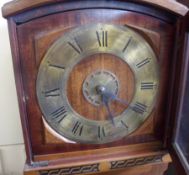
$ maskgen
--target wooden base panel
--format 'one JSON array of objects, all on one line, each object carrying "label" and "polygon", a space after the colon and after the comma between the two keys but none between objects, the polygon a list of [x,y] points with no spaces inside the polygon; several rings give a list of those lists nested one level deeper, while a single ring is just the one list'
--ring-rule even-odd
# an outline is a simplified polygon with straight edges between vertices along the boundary
[{"label": "wooden base panel", "polygon": [[150,155],[149,154],[143,155],[139,155],[136,157],[129,157],[122,158],[115,160],[115,158],[98,160],[98,161],[91,160],[84,164],[82,163],[75,165],[74,166],[74,162],[70,162],[70,164],[56,164],[52,162],[51,161],[48,165],[43,161],[34,163],[32,166],[25,165],[24,175],[71,175],[90,174],[109,175],[111,174],[122,175],[127,172],[127,175],[144,175],[152,175],[150,174],[157,175],[161,175],[167,169],[168,165],[168,163],[172,161],[171,160],[170,155],[164,152],[157,152],[159,153],[154,153]]},{"label": "wooden base panel", "polygon": [[136,167],[128,168],[121,170],[108,172],[104,173],[100,173],[99,175],[163,175],[164,173],[168,168],[168,163],[159,163],[161,164],[151,165],[138,166]]},{"label": "wooden base panel", "polygon": [[[139,166],[127,168],[119,170],[105,172],[97,173],[91,173],[85,175],[87,175],[91,174],[108,175],[140,175],[163,175],[166,170],[168,169],[168,164],[170,163],[161,163],[157,164],[151,164]],[[45,174],[43,174],[38,171],[26,171],[25,170],[24,175],[53,175],[59,175],[59,172],[56,173],[55,170],[53,173],[52,171]],[[63,173],[63,174],[60,175],[68,175]]]}]

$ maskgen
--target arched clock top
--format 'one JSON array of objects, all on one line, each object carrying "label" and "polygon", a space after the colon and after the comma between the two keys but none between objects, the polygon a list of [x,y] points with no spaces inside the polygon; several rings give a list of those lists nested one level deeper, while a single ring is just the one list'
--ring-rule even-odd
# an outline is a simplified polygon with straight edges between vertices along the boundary
[{"label": "arched clock top", "polygon": [[[39,8],[45,6],[54,5],[60,3],[69,2],[65,0],[35,0],[31,1],[21,0],[15,1],[17,0],[14,0],[10,2],[5,4],[2,8],[2,13],[5,18],[19,14],[23,12],[26,12],[30,10],[35,8]],[[137,4],[141,4],[145,6],[147,5],[167,11],[180,16],[185,16],[188,11],[188,8],[182,4],[176,1],[172,0],[134,0],[132,3]],[[111,6],[115,8],[117,4],[121,3],[125,3],[123,1],[119,1],[115,0],[108,3],[108,5],[105,1],[101,1],[97,3],[95,1],[88,3],[89,2],[84,3],[81,1],[77,1],[78,4],[82,4],[82,7],[86,6],[86,8],[97,8],[101,7],[107,8],[111,8]],[[78,8],[79,6],[78,7],[75,0],[75,5],[72,4],[72,8]],[[131,3],[129,0],[125,0],[125,2]],[[68,7],[66,4],[65,9],[69,8]]]}]

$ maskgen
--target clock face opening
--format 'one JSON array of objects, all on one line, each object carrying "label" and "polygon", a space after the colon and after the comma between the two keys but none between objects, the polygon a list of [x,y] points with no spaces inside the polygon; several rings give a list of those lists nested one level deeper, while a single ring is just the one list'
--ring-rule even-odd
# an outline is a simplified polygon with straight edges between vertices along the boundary
[{"label": "clock face opening", "polygon": [[153,110],[158,89],[159,79],[159,74],[157,58],[149,44],[138,34],[128,27],[115,25],[101,24],[91,24],[80,27],[78,27],[66,33],[55,42],[49,49],[43,59],[40,66],[37,79],[37,95],[39,104],[45,119],[51,128],[64,137],[75,142],[93,144],[102,144],[118,140],[128,135],[133,132],[143,124]]}]

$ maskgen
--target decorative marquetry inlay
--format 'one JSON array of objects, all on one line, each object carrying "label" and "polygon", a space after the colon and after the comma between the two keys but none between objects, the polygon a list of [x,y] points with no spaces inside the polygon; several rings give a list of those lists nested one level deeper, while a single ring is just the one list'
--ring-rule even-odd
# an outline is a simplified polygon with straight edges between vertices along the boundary
[{"label": "decorative marquetry inlay", "polygon": [[93,173],[101,171],[99,169],[99,164],[91,164],[89,165],[78,166],[65,168],[57,169],[50,170],[40,171],[40,175],[66,175],[80,174]]},{"label": "decorative marquetry inlay", "polygon": [[[40,175],[71,175],[82,174],[93,173],[102,172],[103,170],[103,169],[100,163],[96,163],[98,164],[94,164],[79,166],[63,168],[48,170],[40,171]],[[155,163],[162,162],[163,153],[162,155],[158,155],[142,157],[130,159],[124,160],[113,161],[107,162],[107,168],[108,166],[110,170],[119,169],[130,167],[133,167],[139,165],[143,165],[151,163]]]},{"label": "decorative marquetry inlay", "polygon": [[162,160],[163,155],[155,155],[153,156],[143,157],[131,159],[124,160],[114,161],[111,162],[111,169],[119,169],[129,167],[140,165],[142,165],[150,163],[154,163],[161,162]]}]

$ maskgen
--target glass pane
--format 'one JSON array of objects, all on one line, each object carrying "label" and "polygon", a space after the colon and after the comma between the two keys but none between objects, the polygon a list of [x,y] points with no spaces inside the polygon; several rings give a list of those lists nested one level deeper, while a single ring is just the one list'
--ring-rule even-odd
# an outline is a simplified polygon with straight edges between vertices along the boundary
[{"label": "glass pane", "polygon": [[[175,141],[174,145],[180,159],[180,160],[184,167],[187,172],[189,172],[189,63],[188,65],[189,50],[187,54],[186,52],[186,56],[185,58],[187,59],[186,63],[185,68],[187,68],[183,84],[184,90],[182,94],[181,107],[177,123],[177,127]],[[188,36],[188,44],[189,42],[189,34]],[[188,47],[189,49],[189,44]]]},{"label": "glass pane", "polygon": [[[177,141],[181,148],[183,152],[183,153],[189,162],[189,75],[187,79],[185,94],[184,95],[183,105],[182,109],[183,107],[181,114],[181,118],[179,132],[179,137],[177,137]],[[189,74],[189,68],[188,70],[188,76]]]}]

